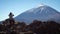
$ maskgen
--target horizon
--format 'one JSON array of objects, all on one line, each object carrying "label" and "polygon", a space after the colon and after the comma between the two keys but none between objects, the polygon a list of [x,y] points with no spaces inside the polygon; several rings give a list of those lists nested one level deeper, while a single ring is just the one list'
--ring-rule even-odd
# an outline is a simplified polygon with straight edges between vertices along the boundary
[{"label": "horizon", "polygon": [[46,0],[47,1],[41,0],[0,0],[0,10],[1,8],[0,13],[0,21],[7,19],[10,12],[12,12],[15,16],[13,17],[15,17],[20,14],[30,9],[40,6],[40,4],[42,4],[43,2],[43,4],[51,7],[59,12],[60,12],[59,8],[60,10],[59,6],[60,7],[59,3],[60,3],[59,1],[60,1],[60,0]]}]

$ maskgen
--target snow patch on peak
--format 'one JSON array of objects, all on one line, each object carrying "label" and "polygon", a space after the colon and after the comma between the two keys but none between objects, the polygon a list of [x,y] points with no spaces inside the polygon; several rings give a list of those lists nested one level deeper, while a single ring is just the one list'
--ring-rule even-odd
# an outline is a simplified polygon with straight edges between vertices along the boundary
[{"label": "snow patch on peak", "polygon": [[46,8],[42,7],[40,13]]},{"label": "snow patch on peak", "polygon": [[41,8],[42,11],[45,7],[43,7],[47,5],[41,4],[39,5],[38,6],[33,8],[27,11],[32,12],[37,8]]},{"label": "snow patch on peak", "polygon": [[39,6],[38,4],[38,7],[45,6],[44,4],[40,4]]},{"label": "snow patch on peak", "polygon": [[48,6],[42,3],[37,6],[38,7],[48,7]]}]

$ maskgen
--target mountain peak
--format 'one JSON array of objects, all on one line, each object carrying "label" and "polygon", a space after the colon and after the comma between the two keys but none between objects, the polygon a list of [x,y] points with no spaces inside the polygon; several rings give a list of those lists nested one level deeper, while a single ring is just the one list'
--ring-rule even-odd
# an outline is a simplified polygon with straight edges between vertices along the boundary
[{"label": "mountain peak", "polygon": [[41,11],[48,7],[50,7],[44,4],[42,4],[38,5],[38,6],[33,8],[27,11],[29,12],[33,12],[34,11],[34,12],[35,13],[34,9],[35,10],[36,9],[41,10]]},{"label": "mountain peak", "polygon": [[46,10],[52,8],[44,4],[40,4],[40,5],[27,11],[27,12],[31,13],[29,12],[35,13],[39,12],[40,13],[44,11],[47,12]]},{"label": "mountain peak", "polygon": [[42,7],[50,7],[44,4],[40,4],[35,8]]},{"label": "mountain peak", "polygon": [[37,7],[46,6],[45,4],[42,4],[38,5],[39,6]]}]

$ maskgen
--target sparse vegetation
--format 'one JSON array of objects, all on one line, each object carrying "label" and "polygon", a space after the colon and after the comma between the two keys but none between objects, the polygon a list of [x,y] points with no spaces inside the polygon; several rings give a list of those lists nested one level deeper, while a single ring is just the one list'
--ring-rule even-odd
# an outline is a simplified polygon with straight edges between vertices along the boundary
[{"label": "sparse vegetation", "polygon": [[2,22],[4,24],[0,24],[0,33],[6,33],[7,34],[7,33],[11,34],[15,33],[13,34],[19,34],[21,32],[26,32],[30,31],[34,33],[41,34],[60,34],[60,24],[57,23],[53,21],[41,22],[43,21],[34,20],[31,24],[27,25],[23,22],[16,22],[14,21],[13,23],[12,19],[10,22],[8,22],[9,20],[9,19]]}]

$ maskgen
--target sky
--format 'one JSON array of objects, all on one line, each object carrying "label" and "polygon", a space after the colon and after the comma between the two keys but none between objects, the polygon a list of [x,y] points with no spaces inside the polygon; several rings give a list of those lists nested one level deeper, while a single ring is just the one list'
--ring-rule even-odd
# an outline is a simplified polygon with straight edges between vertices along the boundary
[{"label": "sky", "polygon": [[60,12],[60,0],[0,0],[0,21],[7,19],[10,12],[12,12],[14,14],[14,18],[15,17],[20,14],[26,11],[35,7],[37,7],[41,4],[43,4],[51,7],[55,9],[59,12]]}]

